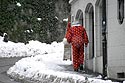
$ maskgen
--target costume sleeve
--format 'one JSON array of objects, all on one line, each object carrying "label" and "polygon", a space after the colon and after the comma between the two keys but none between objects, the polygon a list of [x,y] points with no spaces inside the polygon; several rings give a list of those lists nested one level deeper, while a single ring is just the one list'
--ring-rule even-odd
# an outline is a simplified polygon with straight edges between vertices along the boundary
[{"label": "costume sleeve", "polygon": [[71,41],[71,23],[69,21],[68,23],[66,32],[65,37],[67,40],[69,44]]},{"label": "costume sleeve", "polygon": [[65,31],[69,31],[71,27],[71,23],[69,22],[68,21],[67,30]]},{"label": "costume sleeve", "polygon": [[83,36],[84,34],[84,39],[85,45],[88,45],[89,42],[87,34],[85,29],[84,28],[84,32]]}]

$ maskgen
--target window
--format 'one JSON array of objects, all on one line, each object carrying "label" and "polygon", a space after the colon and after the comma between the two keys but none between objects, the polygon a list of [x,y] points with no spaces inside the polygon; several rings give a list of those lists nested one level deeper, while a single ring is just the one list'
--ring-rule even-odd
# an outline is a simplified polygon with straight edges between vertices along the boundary
[{"label": "window", "polygon": [[122,24],[124,19],[124,0],[118,0],[118,20],[119,24]]}]

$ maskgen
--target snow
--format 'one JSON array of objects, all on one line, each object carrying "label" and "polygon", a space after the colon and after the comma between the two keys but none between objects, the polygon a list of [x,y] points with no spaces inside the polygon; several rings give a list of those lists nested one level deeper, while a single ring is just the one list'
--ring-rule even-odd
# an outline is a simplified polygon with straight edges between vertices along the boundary
[{"label": "snow", "polygon": [[[3,37],[0,37],[0,57],[23,57],[21,56],[25,57],[15,63],[15,65],[10,68],[9,69],[7,72],[8,75],[17,79],[29,79],[33,81],[37,81],[35,83],[42,81],[42,83],[78,83],[84,83],[82,82],[91,83],[119,83],[117,82],[113,82],[110,80],[101,80],[101,75],[100,75],[97,77],[88,77],[88,80],[84,80],[87,78],[84,75],[76,73],[73,71],[67,71],[65,67],[64,66],[67,66],[71,65],[72,63],[70,60],[64,61],[63,60],[64,45],[62,42],[58,42],[58,44],[56,41],[51,43],[51,44],[42,43],[38,41],[29,41],[29,44],[18,43],[14,43],[9,41],[8,43],[3,42]],[[63,66],[61,65],[65,65]]]},{"label": "snow", "polygon": [[62,20],[68,22],[68,18],[64,19]]},{"label": "snow", "polygon": [[58,20],[60,19],[56,16],[54,17]]},{"label": "snow", "polygon": [[70,5],[71,3],[72,1],[73,3],[73,0],[69,0]]},{"label": "snow", "polygon": [[37,18],[38,21],[41,21],[41,18]]},{"label": "snow", "polygon": [[20,7],[22,5],[18,2],[16,5]]}]

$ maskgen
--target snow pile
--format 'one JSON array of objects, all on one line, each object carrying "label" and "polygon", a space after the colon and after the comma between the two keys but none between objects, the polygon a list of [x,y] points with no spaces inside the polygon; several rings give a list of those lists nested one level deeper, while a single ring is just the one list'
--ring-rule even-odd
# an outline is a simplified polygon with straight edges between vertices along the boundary
[{"label": "snow pile", "polygon": [[[17,62],[16,62],[14,66],[10,68],[7,72],[7,74],[16,79],[29,81],[33,81],[33,83],[115,83],[109,80],[101,80],[100,77],[86,78],[82,73],[81,75],[73,71],[67,71],[65,67],[69,66],[73,63],[70,61],[63,61],[63,58],[64,46],[62,42],[56,43],[58,42],[54,42],[51,44],[41,43],[38,41],[30,41],[29,44],[25,45],[22,43],[14,43],[9,41],[8,43],[3,42],[2,39],[4,38],[0,37],[0,57],[17,57],[28,56],[30,57],[23,58]],[[26,83],[31,83],[29,82],[23,82]],[[118,82],[114,82],[116,83]]]},{"label": "snow pile", "polygon": [[99,77],[92,78],[88,78],[88,80],[84,80],[86,79],[85,77],[81,75],[68,72],[66,72],[65,68],[60,65],[70,65],[72,64],[71,61],[63,61],[62,58],[59,53],[50,53],[52,54],[47,54],[39,55],[34,57],[30,57],[24,58],[21,60],[17,62],[16,63],[14,66],[9,69],[7,73],[16,79],[29,80],[34,82],[35,83],[85,83],[83,82],[88,83],[86,82],[91,83],[113,83],[112,81],[108,80],[105,81],[100,79],[96,79]]},{"label": "snow pile", "polygon": [[41,54],[50,53],[56,51],[52,49],[54,49],[54,43],[53,41],[52,45],[47,44],[43,43],[41,43],[38,41],[29,41],[29,44],[24,45],[26,44],[23,43],[16,43],[10,42],[10,41],[6,43],[7,42],[3,42],[3,37],[0,37],[0,57],[22,57],[29,56],[33,56]]},{"label": "snow pile", "polygon": [[[105,81],[100,79],[100,76],[92,78],[89,78],[87,79],[82,75],[77,74],[69,72],[66,72],[65,68],[60,65],[70,65],[72,64],[71,61],[64,61],[62,60],[62,56],[59,55],[62,53],[56,52],[58,53],[54,53],[48,54],[38,55],[34,57],[30,57],[24,58],[21,60],[17,62],[16,63],[14,66],[9,69],[7,73],[16,79],[25,80],[29,80],[34,82],[32,83],[114,83],[110,80],[105,80]],[[59,47],[63,47],[61,45],[63,44],[59,43],[60,44]]]}]

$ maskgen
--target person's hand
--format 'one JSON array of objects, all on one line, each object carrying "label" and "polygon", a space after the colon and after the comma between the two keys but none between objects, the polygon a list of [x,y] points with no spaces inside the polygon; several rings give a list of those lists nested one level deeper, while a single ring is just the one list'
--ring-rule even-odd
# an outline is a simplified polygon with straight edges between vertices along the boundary
[{"label": "person's hand", "polygon": [[67,39],[65,38],[63,38],[63,41],[62,41],[64,45],[67,44],[68,44]]}]

